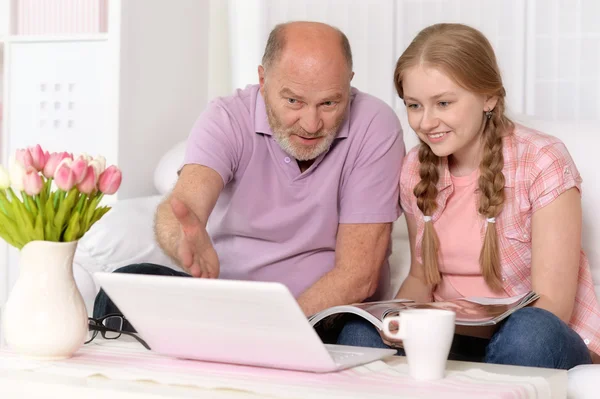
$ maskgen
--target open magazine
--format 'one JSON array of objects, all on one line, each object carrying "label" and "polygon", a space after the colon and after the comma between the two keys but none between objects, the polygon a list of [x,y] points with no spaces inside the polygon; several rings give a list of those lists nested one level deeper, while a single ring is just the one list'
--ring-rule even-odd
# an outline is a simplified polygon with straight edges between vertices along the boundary
[{"label": "open magazine", "polygon": [[400,311],[410,309],[440,309],[451,310],[456,313],[456,324],[467,326],[486,326],[496,324],[517,310],[530,304],[539,298],[538,294],[531,291],[522,295],[505,298],[492,298],[476,297],[460,298],[441,302],[419,303],[409,300],[400,299],[376,302],[368,302],[349,305],[337,306],[326,309],[309,317],[310,325],[314,326],[319,322],[331,316],[351,313],[363,317],[381,331],[383,327],[383,318],[389,315],[397,315]]}]

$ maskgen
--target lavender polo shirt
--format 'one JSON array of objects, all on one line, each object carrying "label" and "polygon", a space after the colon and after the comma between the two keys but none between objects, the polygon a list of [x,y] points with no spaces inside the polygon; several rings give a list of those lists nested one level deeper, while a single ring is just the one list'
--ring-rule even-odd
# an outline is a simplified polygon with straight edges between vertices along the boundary
[{"label": "lavender polo shirt", "polygon": [[[318,157],[309,169],[301,173],[297,161],[283,151],[273,137],[268,122],[264,103],[258,84],[238,91],[232,96],[213,100],[196,122],[189,136],[183,164],[200,164],[211,168],[220,174],[225,185],[209,218],[207,227],[220,261],[220,278],[244,280],[275,281],[285,284],[296,297],[334,267],[338,223],[381,223],[394,221],[401,215],[398,203],[400,170],[405,151],[400,123],[392,109],[381,100],[353,88],[348,115],[329,150]],[[379,291],[389,285],[389,265],[385,261]]]}]

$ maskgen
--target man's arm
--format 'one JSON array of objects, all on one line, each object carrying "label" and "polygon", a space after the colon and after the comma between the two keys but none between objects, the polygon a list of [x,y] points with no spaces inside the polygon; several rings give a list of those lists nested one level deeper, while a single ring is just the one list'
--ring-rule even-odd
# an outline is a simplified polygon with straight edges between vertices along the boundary
[{"label": "man's arm", "polygon": [[208,218],[224,185],[221,176],[212,169],[201,165],[189,164],[183,168],[172,192],[158,207],[155,217],[155,233],[156,239],[163,251],[181,265],[179,257],[179,247],[183,234],[184,229],[172,210],[171,202],[172,198],[176,198],[184,204],[190,212],[189,219],[197,219],[201,227],[199,234],[200,239],[208,240],[208,242],[198,244],[212,245],[205,229]]},{"label": "man's arm", "polygon": [[335,265],[333,269],[322,277],[298,297],[298,302],[307,316],[329,307],[362,301],[374,294],[377,288],[381,268],[386,256],[391,234],[391,223],[375,223],[373,224],[340,224],[338,228]]},{"label": "man's arm", "polygon": [[398,203],[399,193],[400,170],[405,152],[401,126],[397,116],[390,107],[381,106],[373,117],[366,132],[357,157],[354,161],[351,173],[346,177],[343,191],[339,199],[339,223],[336,240],[335,261],[334,268],[322,277],[298,297],[298,302],[306,315],[311,315],[328,307],[358,302],[362,302],[376,292],[378,286],[381,268],[386,258],[391,236],[392,222],[398,218],[400,211]]}]

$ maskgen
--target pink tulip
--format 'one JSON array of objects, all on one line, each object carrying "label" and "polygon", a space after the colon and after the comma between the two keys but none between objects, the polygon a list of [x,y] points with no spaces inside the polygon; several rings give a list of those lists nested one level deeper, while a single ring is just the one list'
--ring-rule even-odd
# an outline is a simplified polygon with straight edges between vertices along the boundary
[{"label": "pink tulip", "polygon": [[70,166],[75,178],[75,184],[79,184],[85,179],[88,168],[88,162],[86,158],[82,157],[78,157],[78,158],[74,160]]},{"label": "pink tulip", "polygon": [[73,159],[72,155],[66,152],[62,152],[56,153],[50,153],[46,163],[43,169],[43,173],[46,178],[54,178],[55,172],[58,166],[63,159]]},{"label": "pink tulip", "polygon": [[109,167],[100,175],[98,183],[99,190],[106,195],[110,195],[115,193],[118,189],[121,183],[122,179],[122,172],[115,166],[113,165]]},{"label": "pink tulip", "polygon": [[93,166],[87,166],[87,170],[84,180],[78,184],[77,187],[80,192],[84,194],[92,194],[96,189],[96,181],[97,179],[96,172]]},{"label": "pink tulip", "polygon": [[23,184],[25,193],[31,196],[38,195],[41,191],[43,186],[43,182],[41,177],[37,171],[31,170],[26,173],[23,179]]},{"label": "pink tulip", "polygon": [[49,156],[48,152],[43,150],[38,143],[36,146],[28,148],[31,155],[33,163],[33,167],[38,171],[42,171],[44,168]]},{"label": "pink tulip", "polygon": [[68,191],[74,187],[76,183],[75,179],[75,175],[71,168],[69,159],[63,159],[58,166],[55,172],[55,177],[54,175],[55,182],[58,188],[64,191]]},{"label": "pink tulip", "polygon": [[34,168],[34,165],[33,158],[29,149],[18,149],[16,152],[16,159],[25,169],[29,169]]}]

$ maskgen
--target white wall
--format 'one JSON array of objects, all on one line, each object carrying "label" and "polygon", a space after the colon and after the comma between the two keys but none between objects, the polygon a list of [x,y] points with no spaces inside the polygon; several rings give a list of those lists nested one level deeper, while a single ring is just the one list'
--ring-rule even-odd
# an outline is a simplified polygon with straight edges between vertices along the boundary
[{"label": "white wall", "polygon": [[533,0],[527,2],[527,66],[526,109],[528,113],[544,119],[575,120],[598,120],[600,116],[600,0]]},{"label": "white wall", "polygon": [[230,94],[232,90],[232,76],[230,59],[231,55],[231,46],[230,33],[228,28],[229,14],[229,6],[227,1],[221,0],[210,0],[208,43],[208,76],[207,99],[211,99],[215,97]]},{"label": "white wall", "polygon": [[246,87],[246,85],[258,82],[257,72],[257,68],[260,63],[266,40],[265,31],[264,27],[268,25],[265,19],[266,5],[266,0],[228,0],[228,26],[230,35],[228,44],[230,53],[229,55],[231,78],[231,85],[233,89]]},{"label": "white wall", "polygon": [[[124,0],[122,4],[121,22],[120,81],[118,97],[119,105],[119,149],[127,149],[119,153],[118,162],[124,173],[124,180],[118,194],[120,199],[155,194],[152,173],[161,156],[175,144],[187,137],[194,122],[206,105],[207,98],[209,10],[209,0],[179,0],[175,2],[160,0]],[[176,25],[178,29],[170,29]]]}]

